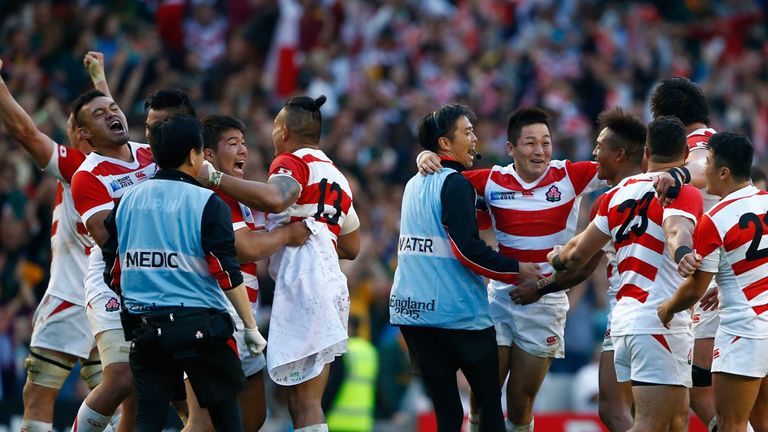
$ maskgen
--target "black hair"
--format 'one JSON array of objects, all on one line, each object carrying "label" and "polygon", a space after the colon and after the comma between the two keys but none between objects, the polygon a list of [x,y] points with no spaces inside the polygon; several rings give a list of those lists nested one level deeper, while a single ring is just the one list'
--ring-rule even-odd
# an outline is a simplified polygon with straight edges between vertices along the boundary
[{"label": "black hair", "polygon": [[196,111],[187,93],[181,90],[170,87],[163,89],[157,90],[146,97],[144,104],[144,109],[147,113],[150,109],[157,110],[164,110],[175,113],[185,114],[191,116],[196,116]]},{"label": "black hair", "polygon": [[631,162],[638,164],[642,162],[647,133],[647,129],[643,122],[635,116],[629,113],[625,113],[619,106],[610,110],[606,110],[599,114],[598,119],[599,129],[602,130],[606,128],[612,132],[607,143],[614,151],[620,148],[625,150]]},{"label": "black hair", "polygon": [[768,177],[764,171],[758,167],[753,167],[751,171],[751,179],[754,185],[762,181],[768,183]]},{"label": "black hair", "polygon": [[82,120],[79,115],[79,114],[83,106],[91,101],[96,98],[101,97],[107,97],[104,93],[100,91],[95,89],[91,89],[79,95],[72,103],[70,107],[75,120],[75,124],[79,127],[83,127]]},{"label": "black hair", "polygon": [[751,140],[747,137],[736,133],[726,132],[720,132],[709,138],[708,145],[712,155],[714,155],[714,162],[716,167],[728,167],[736,180],[744,181],[750,179],[752,162],[753,162],[754,150]]},{"label": "black hair", "polygon": [[684,77],[674,77],[662,81],[652,92],[650,103],[650,108],[654,118],[662,116],[674,116],[681,120],[685,126],[697,123],[709,124],[709,114],[707,105],[707,101],[700,87],[689,79]]},{"label": "black hair", "polygon": [[647,144],[650,155],[650,159],[656,162],[663,163],[673,162],[683,158],[687,147],[687,137],[685,127],[681,121],[675,116],[660,116],[651,122],[648,126]]},{"label": "black hair", "polygon": [[537,124],[543,124],[550,128],[549,121],[549,116],[546,111],[535,107],[522,107],[512,112],[507,119],[507,137],[508,141],[515,145],[520,137],[522,129],[526,126]]},{"label": "black hair", "polygon": [[175,169],[183,165],[191,150],[202,151],[203,145],[202,133],[203,129],[202,124],[197,118],[184,114],[173,114],[168,117],[153,124],[150,128],[149,140],[155,162],[160,168]]},{"label": "black hair", "polygon": [[221,115],[207,115],[202,120],[203,130],[204,148],[207,148],[217,150],[218,141],[220,140],[221,134],[229,130],[237,129],[244,134],[245,132],[245,127],[242,121],[234,117]]},{"label": "black hair", "polygon": [[457,120],[464,115],[471,122],[476,122],[476,116],[473,110],[466,105],[458,104],[447,104],[424,116],[419,123],[418,132],[418,141],[421,146],[427,150],[438,152],[439,148],[438,140],[441,136],[452,140],[457,127]]},{"label": "black hair", "polygon": [[289,98],[286,102],[283,109],[285,112],[285,126],[290,132],[299,136],[305,141],[308,141],[314,144],[319,144],[321,133],[322,116],[319,108],[324,104],[327,99],[324,95],[315,99],[307,96],[297,96]]}]

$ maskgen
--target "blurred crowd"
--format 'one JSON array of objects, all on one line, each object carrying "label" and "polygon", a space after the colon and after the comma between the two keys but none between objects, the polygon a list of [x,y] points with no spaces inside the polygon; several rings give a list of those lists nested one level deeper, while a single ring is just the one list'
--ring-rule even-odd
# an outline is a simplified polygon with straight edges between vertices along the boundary
[{"label": "blurred crowd", "polygon": [[[133,141],[144,141],[144,97],[155,89],[173,86],[189,92],[200,114],[229,114],[244,120],[249,153],[245,177],[263,181],[274,152],[271,140],[272,120],[287,96],[295,94],[326,95],[322,148],[350,178],[362,227],[362,254],[353,262],[344,262],[353,304],[351,313],[361,318],[363,333],[379,349],[381,362],[376,415],[387,419],[416,404],[405,403],[411,378],[399,333],[388,325],[388,299],[395,267],[401,197],[404,184],[415,171],[415,124],[420,117],[444,103],[457,101],[475,108],[479,118],[476,126],[483,165],[510,162],[505,150],[505,115],[518,106],[541,106],[553,115],[554,158],[590,159],[595,135],[595,119],[600,111],[618,105],[648,120],[648,94],[657,80],[680,74],[700,83],[709,101],[713,128],[747,133],[753,140],[760,163],[768,162],[768,6],[767,0],[664,0],[640,2],[584,0],[85,0],[39,1],[8,0],[0,2],[2,74],[12,93],[44,133],[63,143],[69,102],[91,85],[81,62],[89,49],[105,53],[107,79],[114,96],[128,117]],[[33,311],[46,286],[50,254],[50,223],[55,184],[0,127],[0,396],[20,399]],[[589,283],[570,291],[572,306],[566,331],[567,359],[555,362],[551,373],[575,373],[589,363],[604,330],[606,300],[599,284]],[[268,319],[271,281],[265,273],[261,279],[264,310],[259,319]],[[82,389],[75,386],[63,391],[62,397],[83,398]]]}]

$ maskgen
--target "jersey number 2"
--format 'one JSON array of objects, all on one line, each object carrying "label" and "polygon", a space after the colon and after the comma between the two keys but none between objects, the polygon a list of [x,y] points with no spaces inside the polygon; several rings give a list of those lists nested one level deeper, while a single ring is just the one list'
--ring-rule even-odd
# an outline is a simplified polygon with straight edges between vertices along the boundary
[{"label": "jersey number 2", "polygon": [[[644,234],[648,227],[648,208],[654,196],[654,192],[646,192],[639,200],[631,199],[625,201],[620,204],[617,209],[619,213],[629,213],[617,232],[615,242],[622,242],[626,240],[633,234],[638,237]],[[640,222],[630,227],[629,224],[639,216]]]},{"label": "jersey number 2", "polygon": [[762,222],[756,214],[752,213],[746,213],[739,218],[739,227],[742,229],[747,229],[750,223],[754,224],[755,229],[752,241],[746,252],[745,257],[747,261],[751,261],[761,259],[768,257],[768,248],[758,249],[763,236],[763,222],[767,224],[768,224],[768,212],[763,216],[763,220]]},{"label": "jersey number 2", "polygon": [[328,188],[328,180],[324,178],[319,183],[320,193],[317,212],[313,216],[316,220],[320,220],[324,215],[324,211],[327,189],[330,189],[330,193],[335,193],[336,197],[333,203],[333,208],[335,209],[335,213],[331,216],[326,218],[327,222],[332,225],[337,225],[342,212],[341,207],[343,192],[341,187],[338,183],[334,182],[330,184],[330,188]]}]

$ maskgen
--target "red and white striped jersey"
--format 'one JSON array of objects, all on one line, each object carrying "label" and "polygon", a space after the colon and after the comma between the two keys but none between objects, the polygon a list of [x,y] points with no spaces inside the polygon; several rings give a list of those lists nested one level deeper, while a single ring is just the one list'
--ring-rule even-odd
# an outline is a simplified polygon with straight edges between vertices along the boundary
[{"label": "red and white striped jersey", "polygon": [[303,148],[291,153],[284,153],[277,156],[272,163],[269,172],[270,178],[277,176],[289,176],[297,180],[301,188],[300,196],[294,204],[280,214],[269,214],[267,218],[267,229],[271,230],[274,226],[281,226],[293,221],[300,220],[310,217],[327,225],[335,240],[338,236],[345,218],[352,204],[353,198],[351,189],[347,180],[341,172],[321,149]]},{"label": "red and white striped jersey", "polygon": [[[605,185],[597,179],[597,164],[589,161],[576,162],[553,160],[541,177],[530,183],[525,182],[516,172],[513,164],[502,167],[497,165],[489,169],[467,171],[463,173],[470,181],[478,193],[484,196],[490,212],[492,224],[500,253],[523,262],[538,263],[541,267],[541,274],[549,276],[553,271],[546,258],[547,253],[556,245],[565,244],[574,234],[577,226],[581,196]],[[502,295],[514,286],[498,281],[491,281],[491,286]],[[547,295],[547,300],[566,300],[566,292]]]},{"label": "red and white striped jersey", "polygon": [[[109,211],[113,209],[115,204],[126,191],[147,180],[156,174],[157,167],[153,160],[149,145],[132,142],[128,142],[133,156],[133,162],[127,162],[117,159],[103,156],[95,152],[89,154],[72,177],[72,195],[76,209],[84,225],[90,217],[101,211]],[[85,298],[87,303],[100,292],[112,292],[103,280],[104,262],[100,248],[95,243],[89,257],[89,264],[85,279]]]},{"label": "red and white striped jersey", "polygon": [[50,141],[52,148],[51,158],[43,170],[58,179],[52,219],[51,236],[51,247],[52,257],[49,282],[46,292],[74,304],[82,306],[85,300],[83,285],[83,281],[87,267],[87,256],[92,246],[92,242],[75,209],[70,186],[73,175],[87,156],[77,149]]},{"label": "red and white striped jersey", "polygon": [[[700,150],[708,151],[708,140],[717,132],[711,128],[700,128],[687,135],[687,142],[689,151]],[[720,196],[712,195],[706,192],[706,188],[702,188],[700,191],[702,195],[704,203],[704,211],[711,209],[716,203],[720,201]]]},{"label": "red and white striped jersey", "polygon": [[607,193],[593,222],[597,228],[607,235],[611,236],[616,253],[620,287],[616,296],[617,301],[612,312],[611,331],[613,335],[676,333],[686,331],[691,323],[689,310],[676,314],[668,329],[663,326],[657,315],[657,306],[672,296],[684,279],[677,273],[677,265],[667,251],[663,222],[669,217],[680,216],[690,219],[695,223],[702,213],[702,196],[695,187],[688,185],[682,187],[679,197],[666,207],[662,207],[656,197],[653,185],[654,173],[644,173],[626,178]]},{"label": "red and white striped jersey", "polygon": [[[217,190],[217,195],[227,204],[231,212],[233,225],[233,231],[244,229],[252,231],[265,231],[265,214],[262,212],[254,213],[250,208]],[[240,264],[240,269],[253,314],[255,317],[258,307],[258,291],[257,266],[256,262]],[[230,313],[234,316],[238,315],[230,303]]]},{"label": "red and white striped jersey", "polygon": [[[607,262],[606,273],[608,284],[607,294],[609,301],[609,310],[613,310],[616,302],[616,295],[618,292],[620,285],[619,273],[617,269],[617,264],[616,251],[612,242],[608,242],[602,249],[604,251]],[[598,212],[600,206],[607,194],[603,194],[598,197],[593,206],[590,219],[594,220]]]},{"label": "red and white striped jersey", "polygon": [[724,332],[737,336],[760,339],[768,338],[768,299],[768,192],[762,191],[750,185],[728,195],[702,217],[695,231],[694,240],[695,249],[704,258],[699,270],[714,273],[719,289],[719,302],[720,327]]}]

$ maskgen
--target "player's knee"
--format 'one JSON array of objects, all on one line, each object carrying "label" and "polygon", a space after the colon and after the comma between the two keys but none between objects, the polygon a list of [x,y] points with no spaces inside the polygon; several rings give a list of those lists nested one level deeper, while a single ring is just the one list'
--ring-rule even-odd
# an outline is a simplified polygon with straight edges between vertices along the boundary
[{"label": "player's knee", "polygon": [[104,368],[102,381],[104,385],[109,388],[109,392],[122,400],[133,392],[132,374],[128,363],[113,363]]},{"label": "player's knee", "polygon": [[703,368],[698,366],[694,364],[692,367],[692,383],[694,387],[708,387],[712,385],[712,374],[710,369]]},{"label": "player's knee", "polygon": [[103,371],[101,362],[97,353],[93,353],[88,360],[81,360],[80,376],[86,383],[89,389],[92,390],[101,383],[103,375]]},{"label": "player's knee", "polygon": [[30,354],[25,360],[25,364],[28,374],[28,381],[38,386],[59,390],[70,373],[75,362],[75,358],[69,355],[47,350],[41,350],[34,347],[30,349]]}]

